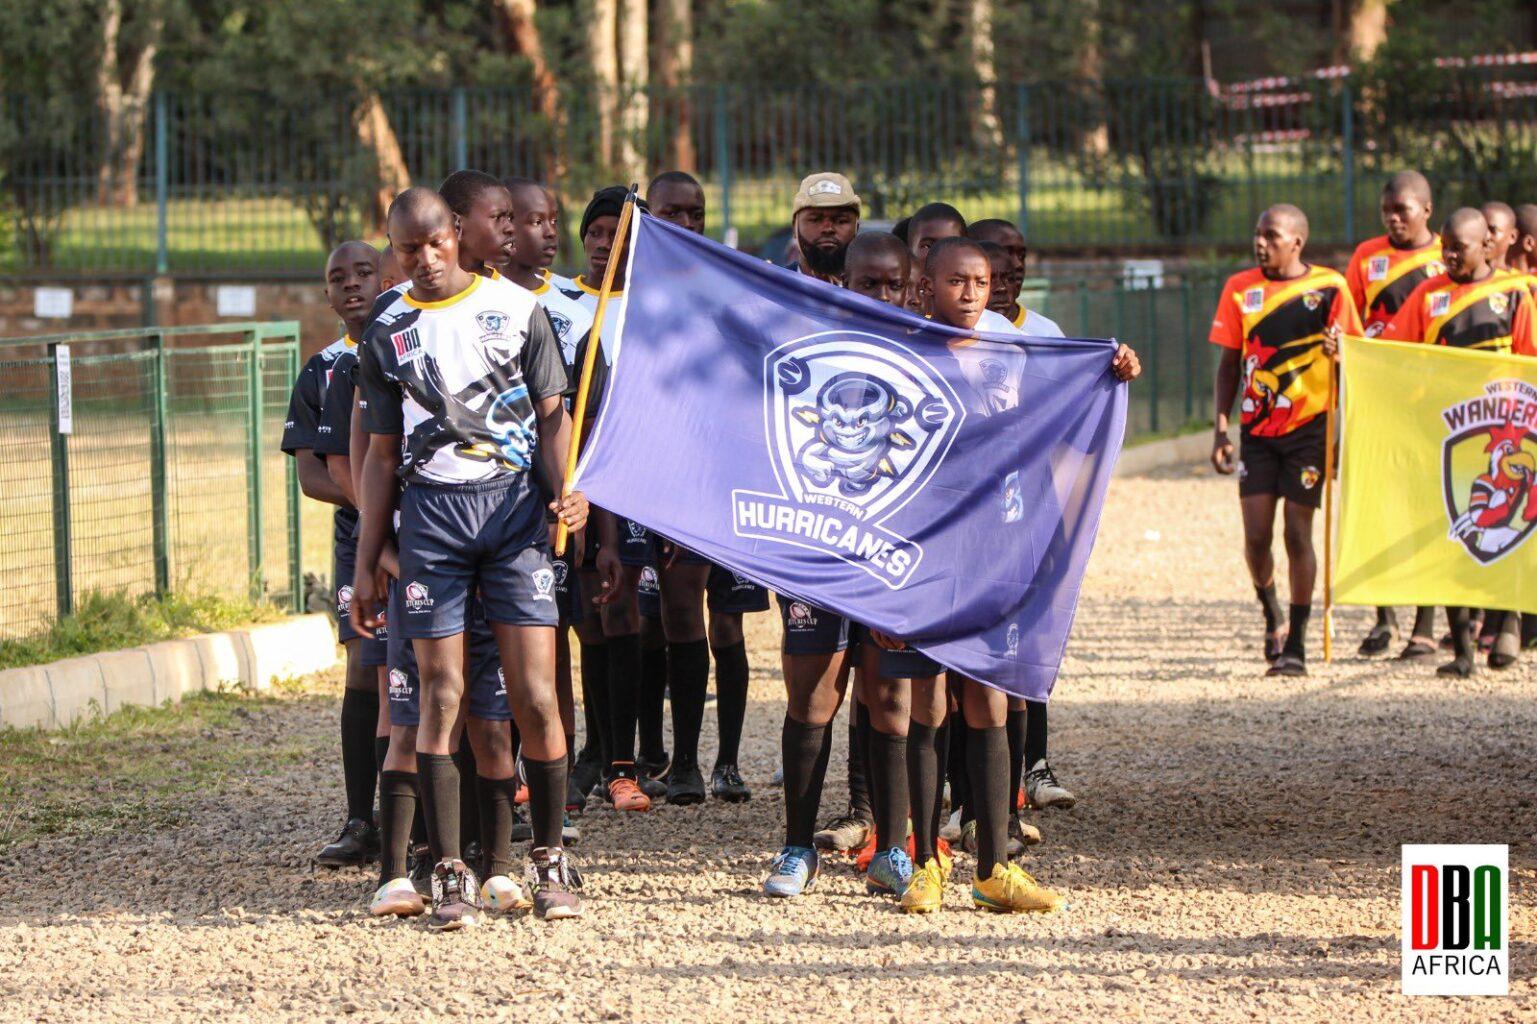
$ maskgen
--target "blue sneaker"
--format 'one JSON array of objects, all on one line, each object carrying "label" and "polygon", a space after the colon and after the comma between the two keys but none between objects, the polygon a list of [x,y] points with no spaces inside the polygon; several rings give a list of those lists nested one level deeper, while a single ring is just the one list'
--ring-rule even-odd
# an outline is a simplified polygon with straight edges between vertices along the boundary
[{"label": "blue sneaker", "polygon": [[763,884],[763,891],[768,895],[784,898],[797,896],[810,887],[819,872],[819,859],[815,849],[786,845],[771,861],[771,874]]},{"label": "blue sneaker", "polygon": [[872,894],[886,894],[899,896],[904,893],[913,873],[913,865],[905,851],[899,848],[892,848],[876,855],[871,861],[866,873],[866,890]]}]

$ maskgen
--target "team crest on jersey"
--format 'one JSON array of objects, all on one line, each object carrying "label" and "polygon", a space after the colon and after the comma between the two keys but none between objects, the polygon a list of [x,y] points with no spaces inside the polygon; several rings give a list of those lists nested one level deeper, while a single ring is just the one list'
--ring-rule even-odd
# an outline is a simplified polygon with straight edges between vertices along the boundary
[{"label": "team crest on jersey", "polygon": [[546,310],[558,340],[564,341],[569,335],[572,323],[569,318],[555,311]]},{"label": "team crest on jersey", "polygon": [[1452,293],[1443,291],[1431,294],[1429,304],[1429,317],[1434,318],[1446,315],[1450,308]]},{"label": "team crest on jersey", "polygon": [[1370,259],[1368,263],[1367,277],[1369,281],[1381,281],[1386,279],[1390,268],[1390,261],[1388,256],[1377,256]]},{"label": "team crest on jersey", "polygon": [[1380,336],[1386,325],[1378,320],[1366,325],[1364,333],[1366,338],[1375,338]]},{"label": "team crest on jersey", "polygon": [[413,326],[389,336],[397,362],[401,364],[413,361],[421,357],[423,353],[419,332],[417,328]]},{"label": "team crest on jersey", "polygon": [[1497,316],[1504,314],[1509,306],[1509,296],[1503,293],[1496,293],[1489,296],[1488,303],[1491,310]]},{"label": "team crest on jersey", "polygon": [[554,570],[545,568],[541,568],[534,571],[530,576],[535,589],[534,600],[539,601],[552,601],[556,579]]},{"label": "team crest on jersey", "polygon": [[500,340],[505,340],[505,334],[509,319],[506,314],[499,311],[489,310],[476,313],[476,320],[482,331],[481,341]]},{"label": "team crest on jersey", "polygon": [[1313,311],[1317,310],[1322,301],[1322,297],[1320,293],[1316,291],[1309,291],[1303,295],[1303,304],[1308,311]]},{"label": "team crest on jersey", "polygon": [[1485,384],[1484,393],[1457,403],[1441,412],[1448,433],[1442,447],[1442,490],[1449,523],[1448,538],[1458,542],[1480,564],[1492,564],[1520,546],[1537,526],[1537,402],[1537,389],[1523,381],[1507,379]]},{"label": "team crest on jersey", "polygon": [[779,346],[765,357],[765,407],[770,461],[781,490],[778,494],[738,490],[732,492],[733,524],[737,536],[766,539],[829,553],[862,569],[895,590],[907,583],[922,556],[921,546],[881,525],[922,490],[948,452],[966,415],[950,382],[913,351],[886,338],[860,332],[834,331],[811,335]]},{"label": "team crest on jersey", "polygon": [[1242,311],[1246,314],[1258,313],[1263,307],[1265,294],[1263,287],[1249,289],[1244,292],[1242,302]]}]

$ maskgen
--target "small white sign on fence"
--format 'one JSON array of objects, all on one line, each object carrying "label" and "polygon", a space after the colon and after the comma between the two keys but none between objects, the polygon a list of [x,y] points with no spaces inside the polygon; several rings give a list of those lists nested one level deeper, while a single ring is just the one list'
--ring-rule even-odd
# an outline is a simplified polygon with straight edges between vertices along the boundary
[{"label": "small white sign on fence", "polygon": [[64,435],[72,434],[72,375],[69,345],[60,344],[55,347],[58,418],[58,432]]},{"label": "small white sign on fence", "polygon": [[221,285],[216,290],[216,310],[219,317],[251,318],[255,315],[256,303],[256,292],[254,286],[244,285]]},{"label": "small white sign on fence", "polygon": [[41,319],[69,319],[72,315],[73,292],[71,288],[48,287],[37,287],[34,292],[34,317]]}]

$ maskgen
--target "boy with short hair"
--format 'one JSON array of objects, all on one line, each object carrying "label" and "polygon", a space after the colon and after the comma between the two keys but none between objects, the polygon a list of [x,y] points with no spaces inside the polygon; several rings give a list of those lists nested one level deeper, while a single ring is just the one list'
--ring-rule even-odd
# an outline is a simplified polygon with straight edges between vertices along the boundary
[{"label": "boy with short hair", "polygon": [[326,392],[338,360],[356,346],[379,290],[379,253],[366,243],[351,240],[338,246],[328,257],[325,272],[325,292],[328,304],[346,326],[343,334],[306,363],[294,385],[281,444],[282,450],[294,458],[301,489],[308,497],[337,506],[333,521],[333,571],[339,639],[346,652],[347,668],[341,715],[342,762],[347,798],[347,820],[338,838],[320,851],[315,860],[325,866],[338,867],[365,863],[378,853],[378,832],[372,819],[377,768],[375,742],[380,709],[376,674],[365,664],[363,646],[349,619],[357,513],[349,494],[330,477],[323,457],[315,458],[321,446]]},{"label": "boy with short hair", "polygon": [[[358,365],[365,429],[372,435],[363,472],[363,519],[352,618],[362,632],[378,624],[383,581],[380,560],[396,505],[400,507],[401,614],[390,629],[412,642],[425,696],[417,738],[417,768],[431,844],[440,859],[433,871],[431,927],[446,931],[478,921],[478,885],[459,855],[458,770],[451,756],[453,735],[464,695],[464,633],[477,589],[499,651],[511,711],[522,739],[534,838],[528,874],[537,917],[573,917],[582,911],[573,875],[561,847],[567,756],[554,685],[554,581],[543,514],[529,471],[537,458],[550,481],[562,479],[570,429],[562,399],[570,385],[548,315],[524,288],[470,273],[460,264],[458,223],[442,195],[414,187],[396,197],[389,214],[390,243],[412,284],[379,313],[366,332]],[[575,531],[586,525],[587,505],[578,492],[548,506]]]}]

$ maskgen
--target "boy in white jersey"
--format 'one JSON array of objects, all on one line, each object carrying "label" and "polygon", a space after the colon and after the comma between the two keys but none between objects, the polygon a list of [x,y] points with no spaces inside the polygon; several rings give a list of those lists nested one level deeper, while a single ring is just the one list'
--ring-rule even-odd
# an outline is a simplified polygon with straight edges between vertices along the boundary
[{"label": "boy in white jersey", "polygon": [[[396,505],[400,507],[401,616],[389,626],[413,644],[424,693],[417,736],[417,767],[430,837],[440,859],[434,870],[431,926],[445,931],[476,921],[476,881],[460,857],[457,815],[459,780],[449,747],[464,693],[464,633],[471,599],[477,588],[499,649],[511,709],[522,739],[535,840],[528,874],[538,917],[576,917],[581,907],[562,848],[561,828],[567,761],[554,684],[554,577],[538,492],[528,471],[537,459],[550,480],[561,480],[570,430],[562,399],[570,386],[548,316],[528,291],[506,281],[479,277],[460,267],[458,225],[444,198],[426,188],[404,190],[390,206],[390,243],[412,284],[375,317],[361,347],[359,373],[364,429],[373,435],[362,475],[363,518],[352,614],[354,625],[365,633],[378,623],[383,581],[379,559]],[[549,504],[574,531],[586,525],[586,499],[578,493]]]}]

